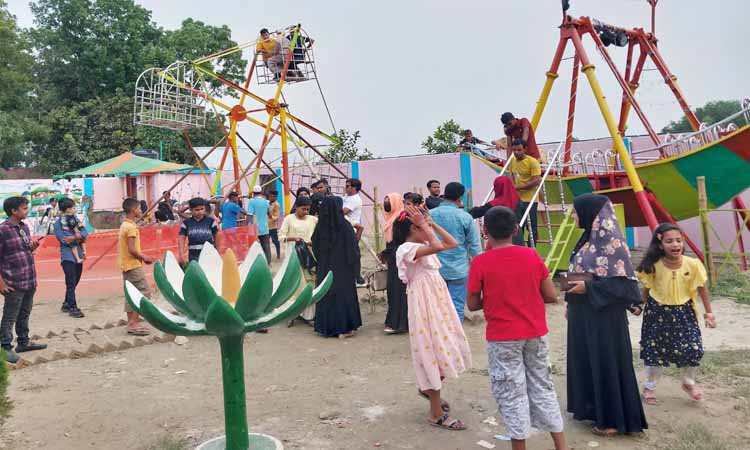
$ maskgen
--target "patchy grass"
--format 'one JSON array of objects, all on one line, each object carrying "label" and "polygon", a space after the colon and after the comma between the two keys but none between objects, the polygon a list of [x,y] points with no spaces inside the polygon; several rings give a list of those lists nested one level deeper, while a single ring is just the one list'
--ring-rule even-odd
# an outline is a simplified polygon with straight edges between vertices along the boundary
[{"label": "patchy grass", "polygon": [[725,270],[714,283],[711,291],[712,295],[734,298],[738,303],[750,305],[750,282],[746,274],[731,270]]},{"label": "patchy grass", "polygon": [[722,438],[714,434],[701,424],[692,424],[680,432],[673,442],[663,449],[666,450],[737,450],[737,448]]},{"label": "patchy grass", "polygon": [[145,447],[144,446],[144,450],[187,450],[190,448],[190,444],[188,440],[183,438],[178,438],[170,435],[166,435],[161,437],[153,443]]},{"label": "patchy grass", "polygon": [[4,421],[10,414],[12,407],[12,403],[7,396],[7,392],[9,381],[8,367],[6,361],[6,355],[4,350],[0,349],[0,425],[2,425]]}]

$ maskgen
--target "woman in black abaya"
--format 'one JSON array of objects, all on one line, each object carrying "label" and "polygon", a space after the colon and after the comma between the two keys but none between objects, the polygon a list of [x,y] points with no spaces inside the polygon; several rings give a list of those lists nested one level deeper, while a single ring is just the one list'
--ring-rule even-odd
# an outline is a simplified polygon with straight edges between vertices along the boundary
[{"label": "woman in black abaya", "polygon": [[322,201],[319,211],[319,219],[312,237],[313,252],[318,262],[317,275],[318,285],[329,271],[333,272],[334,282],[328,293],[317,303],[314,324],[315,331],[323,336],[344,338],[353,336],[355,332],[362,324],[357,293],[356,282],[360,264],[356,238],[352,226],[345,218],[343,212],[343,200],[339,197],[328,196]]},{"label": "woman in black abaya", "polygon": [[574,204],[579,227],[585,229],[572,255],[569,273],[588,274],[585,281],[571,281],[572,288],[566,293],[568,328],[567,380],[568,408],[576,420],[593,420],[593,433],[600,435],[610,436],[620,433],[634,433],[643,431],[647,426],[633,364],[631,343],[628,329],[627,310],[641,301],[637,283],[626,242],[620,230],[611,202],[604,195],[585,194],[576,198]]},{"label": "woman in black abaya", "polygon": [[396,252],[398,247],[393,240],[393,227],[395,222],[404,210],[404,204],[402,196],[397,193],[389,193],[384,199],[384,235],[386,243],[386,248],[381,254],[381,260],[386,263],[388,268],[387,289],[387,296],[388,310],[386,315],[384,333],[389,334],[408,333],[408,307],[406,286],[399,277],[396,261]]}]

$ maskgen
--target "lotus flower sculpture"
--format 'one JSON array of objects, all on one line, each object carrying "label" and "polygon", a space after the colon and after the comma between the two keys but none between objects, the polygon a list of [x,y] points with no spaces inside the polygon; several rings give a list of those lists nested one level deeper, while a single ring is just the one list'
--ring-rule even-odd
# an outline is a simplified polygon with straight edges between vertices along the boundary
[{"label": "lotus flower sculpture", "polygon": [[[166,253],[163,263],[157,262],[154,266],[154,278],[162,294],[178,314],[164,310],[148,299],[130,282],[125,281],[125,296],[130,306],[156,328],[166,333],[183,336],[213,335],[218,337],[221,349],[226,432],[225,443],[209,447],[230,450],[248,450],[251,438],[248,434],[244,377],[243,339],[246,333],[266,328],[299,315],[304,309],[320,300],[332,285],[333,275],[329,272],[316,289],[309,282],[293,300],[293,295],[299,291],[302,281],[302,273],[295,251],[289,251],[274,278],[257,241],[249,250],[247,255],[238,268],[237,259],[230,248],[222,257],[212,245],[205,244],[197,263],[192,261],[184,272],[171,252]],[[277,448],[262,443],[258,448]]]}]

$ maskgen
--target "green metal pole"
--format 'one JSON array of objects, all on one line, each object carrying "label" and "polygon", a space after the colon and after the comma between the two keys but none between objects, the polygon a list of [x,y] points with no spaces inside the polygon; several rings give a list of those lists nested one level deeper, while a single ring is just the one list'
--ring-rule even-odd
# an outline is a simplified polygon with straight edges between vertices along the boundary
[{"label": "green metal pole", "polygon": [[160,140],[159,149],[159,159],[162,160],[163,160],[163,141]]},{"label": "green metal pole", "polygon": [[226,450],[249,450],[249,443],[245,396],[244,371],[244,361],[243,346],[244,334],[237,336],[227,336],[219,338],[222,358],[222,370],[225,411]]}]

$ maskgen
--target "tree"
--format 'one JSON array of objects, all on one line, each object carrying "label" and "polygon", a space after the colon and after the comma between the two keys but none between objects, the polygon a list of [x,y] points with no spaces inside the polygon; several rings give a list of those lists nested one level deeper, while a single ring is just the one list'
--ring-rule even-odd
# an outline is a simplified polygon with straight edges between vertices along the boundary
[{"label": "tree", "polygon": [[[134,125],[132,115],[132,99],[121,91],[117,91],[115,95],[104,99],[96,98],[66,106],[55,108],[45,119],[45,124],[49,131],[48,141],[36,149],[40,168],[48,174],[57,174],[76,169],[113,157],[125,152],[140,148],[159,149],[160,143],[163,143],[164,159],[191,164],[195,162],[195,158],[189,150],[182,134],[174,131]],[[189,136],[194,146],[213,146],[223,135],[222,127],[213,115],[208,115],[206,122],[206,128],[190,130]]]},{"label": "tree", "polygon": [[439,126],[434,133],[421,143],[421,147],[431,154],[435,154],[452,153],[456,151],[463,131],[460,125],[452,119],[450,119]]},{"label": "tree", "polygon": [[3,87],[0,91],[0,168],[10,168],[21,162],[28,162],[30,157],[29,146],[31,141],[43,134],[41,127],[31,117],[33,95],[35,87],[33,79],[33,70],[34,60],[30,52],[30,44],[17,27],[16,18],[8,11],[6,1],[0,0],[0,59],[0,80],[3,80]]},{"label": "tree", "polygon": [[341,129],[333,135],[334,143],[329,146],[325,153],[326,157],[330,159],[333,163],[347,163],[353,161],[360,161],[373,159],[373,154],[366,148],[361,151],[357,145],[357,141],[361,138],[359,130],[351,133],[345,129]]},{"label": "tree", "polygon": [[[708,102],[694,111],[699,121],[703,123],[712,124],[722,120],[738,112],[742,109],[741,104],[739,100],[721,100]],[[670,122],[667,126],[662,129],[661,133],[683,133],[693,131],[686,117],[683,116],[680,120]],[[744,125],[744,120],[740,118],[734,121],[735,125],[740,126]]]},{"label": "tree", "polygon": [[[177,132],[133,125],[132,92],[139,73],[150,67],[164,67],[176,61],[190,61],[218,50],[238,45],[231,38],[231,31],[227,26],[215,27],[189,18],[184,20],[178,30],[162,30],[152,20],[150,11],[137,5],[131,0],[38,0],[31,5],[36,27],[29,32],[37,55],[36,67],[27,71],[36,74],[40,85],[33,99],[42,123],[34,143],[34,154],[42,170],[54,174],[86,166],[137,148],[163,148],[165,160],[190,163],[195,161],[181,134]],[[238,51],[206,63],[205,67],[234,82],[241,83],[244,79],[246,63]],[[224,133],[213,112],[209,107],[206,128],[189,131],[194,146],[213,146]],[[206,76],[213,96],[237,95],[219,82]],[[9,120],[4,118],[5,107],[0,112],[0,131]]]}]

